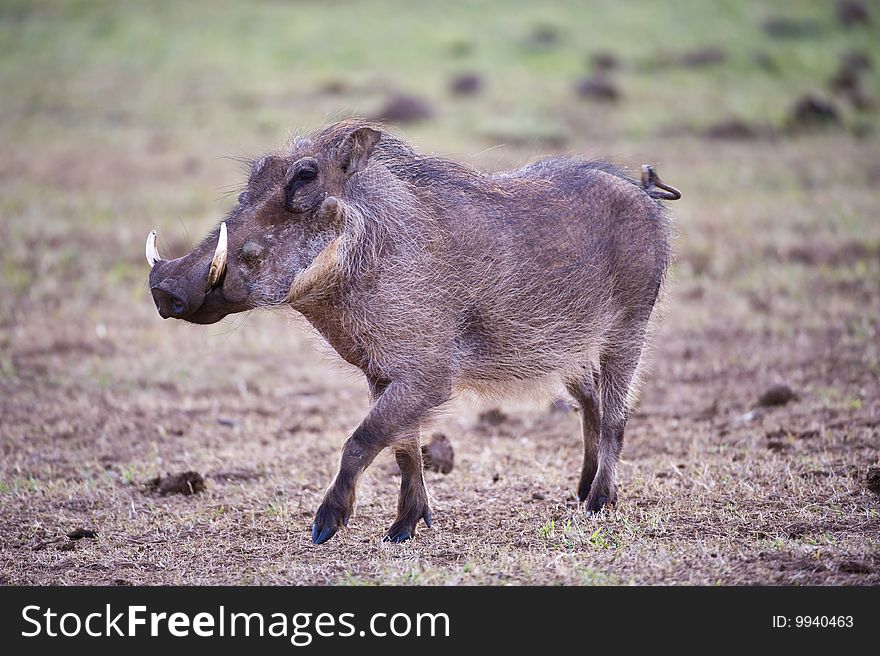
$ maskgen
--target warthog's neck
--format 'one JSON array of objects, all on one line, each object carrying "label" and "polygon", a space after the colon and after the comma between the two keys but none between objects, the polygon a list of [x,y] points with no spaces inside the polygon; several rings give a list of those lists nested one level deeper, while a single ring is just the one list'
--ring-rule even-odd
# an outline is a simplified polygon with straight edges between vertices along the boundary
[{"label": "warthog's neck", "polygon": [[358,336],[355,319],[347,307],[342,296],[338,293],[324,299],[319,303],[311,304],[306,307],[296,308],[332,347],[342,359],[360,369],[365,369],[368,364],[368,356],[361,340]]}]

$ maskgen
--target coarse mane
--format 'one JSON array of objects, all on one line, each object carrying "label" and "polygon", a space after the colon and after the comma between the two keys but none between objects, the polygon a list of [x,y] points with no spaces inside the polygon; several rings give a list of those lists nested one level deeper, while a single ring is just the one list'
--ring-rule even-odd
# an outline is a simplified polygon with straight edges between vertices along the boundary
[{"label": "coarse mane", "polygon": [[494,177],[467,165],[450,159],[417,153],[407,141],[390,131],[386,126],[363,119],[354,118],[342,121],[327,127],[315,134],[312,138],[321,148],[338,149],[350,134],[359,128],[369,128],[381,132],[382,136],[372,152],[371,161],[384,167],[402,181],[415,187],[424,188],[441,188],[458,192],[471,191],[478,191],[482,193],[504,193]]}]

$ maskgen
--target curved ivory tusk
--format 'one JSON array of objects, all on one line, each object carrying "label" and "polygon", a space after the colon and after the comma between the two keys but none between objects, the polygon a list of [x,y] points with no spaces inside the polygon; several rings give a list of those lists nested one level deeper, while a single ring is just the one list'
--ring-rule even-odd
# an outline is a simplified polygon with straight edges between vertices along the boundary
[{"label": "curved ivory tusk", "polygon": [[227,258],[227,230],[226,223],[222,222],[220,228],[218,243],[210,266],[208,281],[209,289],[214,286],[225,271]]},{"label": "curved ivory tusk", "polygon": [[156,244],[157,232],[154,228],[147,236],[145,252],[146,258],[151,269],[157,261],[163,260],[159,253]]}]

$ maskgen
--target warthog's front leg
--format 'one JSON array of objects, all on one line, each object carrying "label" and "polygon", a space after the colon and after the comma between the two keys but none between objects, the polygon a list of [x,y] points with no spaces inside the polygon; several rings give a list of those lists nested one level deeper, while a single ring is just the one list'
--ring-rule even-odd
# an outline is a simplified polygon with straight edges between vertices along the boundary
[{"label": "warthog's front leg", "polygon": [[[347,524],[354,507],[357,481],[363,472],[381,450],[410,436],[429,411],[449,399],[450,386],[434,386],[429,391],[418,385],[402,381],[393,381],[379,395],[368,414],[344,445],[339,471],[329,488],[316,514],[312,529],[312,537],[315,544],[326,542],[343,526]],[[427,375],[426,380],[436,381],[437,377]]]},{"label": "warthog's front leg", "polygon": [[417,523],[422,519],[430,529],[431,523],[431,513],[424,478],[424,467],[418,428],[413,433],[393,446],[396,460],[401,472],[401,484],[398,503],[397,517],[386,533],[384,540],[397,543],[403,542],[415,536]]},{"label": "warthog's front leg", "polygon": [[[420,431],[418,426],[392,446],[401,475],[401,483],[399,495],[397,517],[385,536],[384,540],[399,543],[414,536],[417,523],[423,519],[430,529],[431,517],[423,470],[424,468],[420,440]],[[369,381],[371,403],[375,402],[388,386],[387,381],[373,379]]]}]

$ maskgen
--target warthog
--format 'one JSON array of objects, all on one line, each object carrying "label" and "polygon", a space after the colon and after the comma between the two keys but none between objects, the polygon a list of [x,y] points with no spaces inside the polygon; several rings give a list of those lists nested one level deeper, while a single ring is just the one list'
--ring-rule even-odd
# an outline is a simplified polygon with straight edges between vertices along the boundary
[{"label": "warthog", "polygon": [[420,519],[430,526],[431,514],[424,479],[419,433],[434,411],[462,389],[493,396],[516,389],[567,389],[581,407],[584,458],[577,494],[591,514],[616,501],[615,471],[651,317],[670,261],[670,225],[660,201],[681,196],[645,166],[639,183],[605,162],[549,158],[517,170],[488,175],[447,159],[419,155],[402,139],[365,120],[345,120],[301,138],[255,162],[236,206],[207,240],[181,259],[161,260],[152,231],[147,240],[151,292],[160,315],[208,325],[231,313],[262,307],[289,306],[302,313],[343,359],[362,370],[368,383],[372,408],[344,444],[339,470],[318,508],[312,528],[313,542],[322,544],[350,521],[359,476],[383,448],[392,447],[402,475],[397,517],[384,538],[397,543],[413,536]]}]

